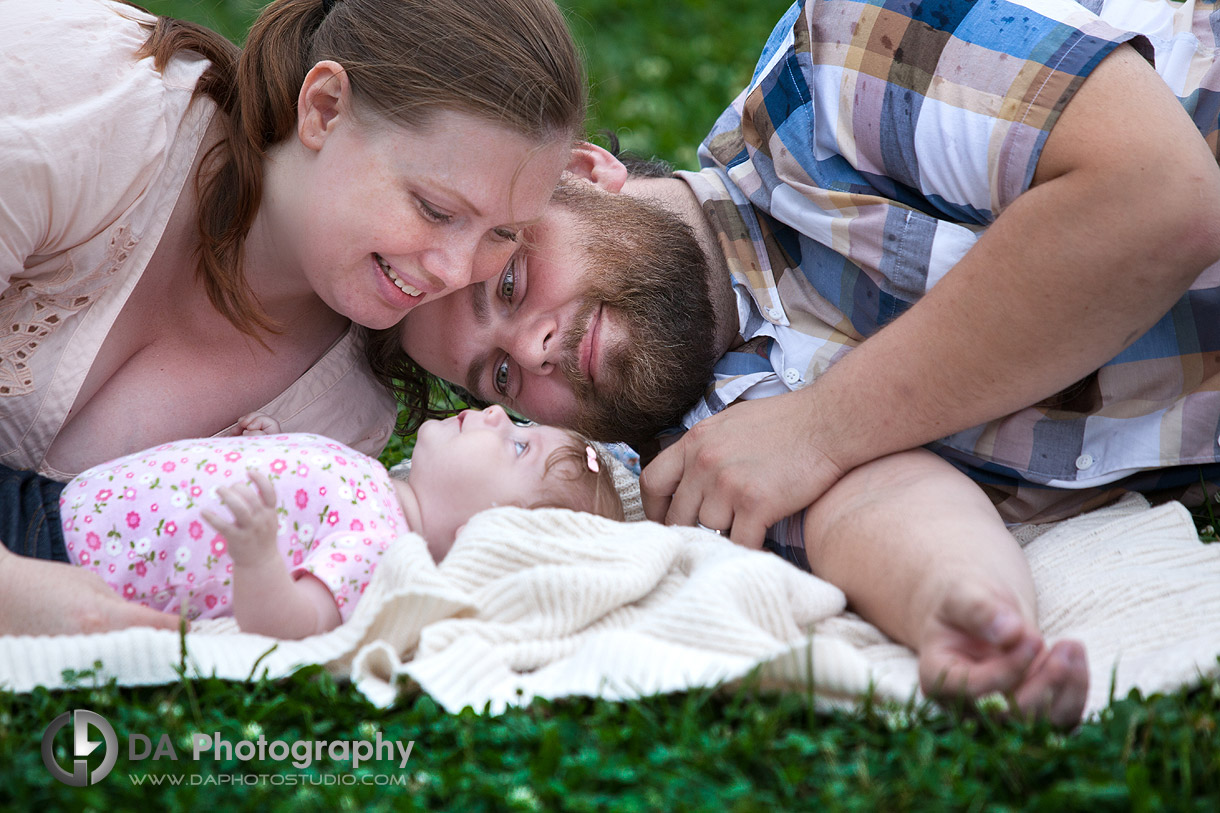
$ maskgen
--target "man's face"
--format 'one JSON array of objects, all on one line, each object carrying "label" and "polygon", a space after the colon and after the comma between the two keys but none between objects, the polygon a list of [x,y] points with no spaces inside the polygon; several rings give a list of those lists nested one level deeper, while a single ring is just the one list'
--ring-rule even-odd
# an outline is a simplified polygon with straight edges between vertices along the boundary
[{"label": "man's face", "polygon": [[540,422],[574,427],[596,438],[641,442],[674,422],[700,395],[714,364],[714,316],[708,296],[706,262],[688,229],[669,213],[632,197],[604,192],[581,180],[564,184],[539,224],[527,230],[525,244],[498,276],[414,309],[403,322],[402,343],[409,355],[429,372],[463,387],[478,399],[498,403]]}]

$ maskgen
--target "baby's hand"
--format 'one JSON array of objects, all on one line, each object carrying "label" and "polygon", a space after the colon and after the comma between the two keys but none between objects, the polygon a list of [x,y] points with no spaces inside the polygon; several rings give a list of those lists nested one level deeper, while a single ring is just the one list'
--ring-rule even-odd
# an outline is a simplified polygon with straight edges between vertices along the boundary
[{"label": "baby's hand", "polygon": [[274,488],[264,473],[251,471],[247,474],[252,485],[244,483],[234,486],[222,486],[217,492],[223,503],[233,514],[233,522],[227,521],[214,512],[205,509],[202,513],[204,519],[226,538],[229,553],[236,565],[245,566],[255,565],[279,556],[276,542],[278,523]]},{"label": "baby's hand", "polygon": [[273,434],[277,434],[281,431],[279,422],[271,416],[258,412],[253,412],[242,417],[238,422],[238,428],[243,436]]}]

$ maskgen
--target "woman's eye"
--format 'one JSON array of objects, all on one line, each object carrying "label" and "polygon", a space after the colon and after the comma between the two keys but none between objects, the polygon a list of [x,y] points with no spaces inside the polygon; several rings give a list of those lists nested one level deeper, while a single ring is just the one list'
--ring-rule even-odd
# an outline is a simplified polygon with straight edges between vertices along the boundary
[{"label": "woman's eye", "polygon": [[421,198],[418,199],[420,208],[426,218],[437,223],[447,223],[452,220],[452,216],[439,211],[432,206],[426,201]]},{"label": "woman's eye", "polygon": [[506,301],[512,301],[515,288],[516,278],[516,260],[514,259],[506,268],[500,281],[500,286],[499,295]]},{"label": "woman's eye", "polygon": [[509,380],[509,372],[507,359],[503,359],[496,367],[494,371],[494,387],[498,393],[502,395],[506,394],[507,387]]},{"label": "woman's eye", "polygon": [[518,238],[517,232],[503,228],[498,228],[493,230],[496,235],[502,239],[512,242],[517,242]]},{"label": "woman's eye", "polygon": [[517,456],[519,457],[525,454],[529,447],[528,443],[518,441],[514,441],[514,448]]}]

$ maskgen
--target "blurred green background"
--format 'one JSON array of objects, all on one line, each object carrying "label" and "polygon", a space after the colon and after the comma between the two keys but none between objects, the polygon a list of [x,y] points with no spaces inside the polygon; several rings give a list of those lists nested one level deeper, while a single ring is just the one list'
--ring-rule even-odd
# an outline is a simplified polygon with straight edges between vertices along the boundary
[{"label": "blurred green background", "polygon": [[[661,157],[684,169],[697,166],[696,148],[717,116],[750,77],[756,56],[771,28],[789,3],[780,0],[559,0],[586,60],[591,88],[590,134],[606,128],[615,131],[624,147],[647,157]],[[152,12],[194,21],[210,26],[240,43],[249,25],[265,2],[258,0],[136,0]]]}]

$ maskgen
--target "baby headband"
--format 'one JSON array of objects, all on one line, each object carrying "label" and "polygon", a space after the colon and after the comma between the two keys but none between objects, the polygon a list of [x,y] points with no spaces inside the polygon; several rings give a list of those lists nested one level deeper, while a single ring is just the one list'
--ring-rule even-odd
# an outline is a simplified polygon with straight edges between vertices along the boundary
[{"label": "baby headband", "polygon": [[595,448],[600,449],[603,453],[598,457],[608,465],[614,486],[622,503],[626,522],[641,521],[645,519],[638,476],[628,469],[620,459],[614,455],[605,444],[595,443]]}]

